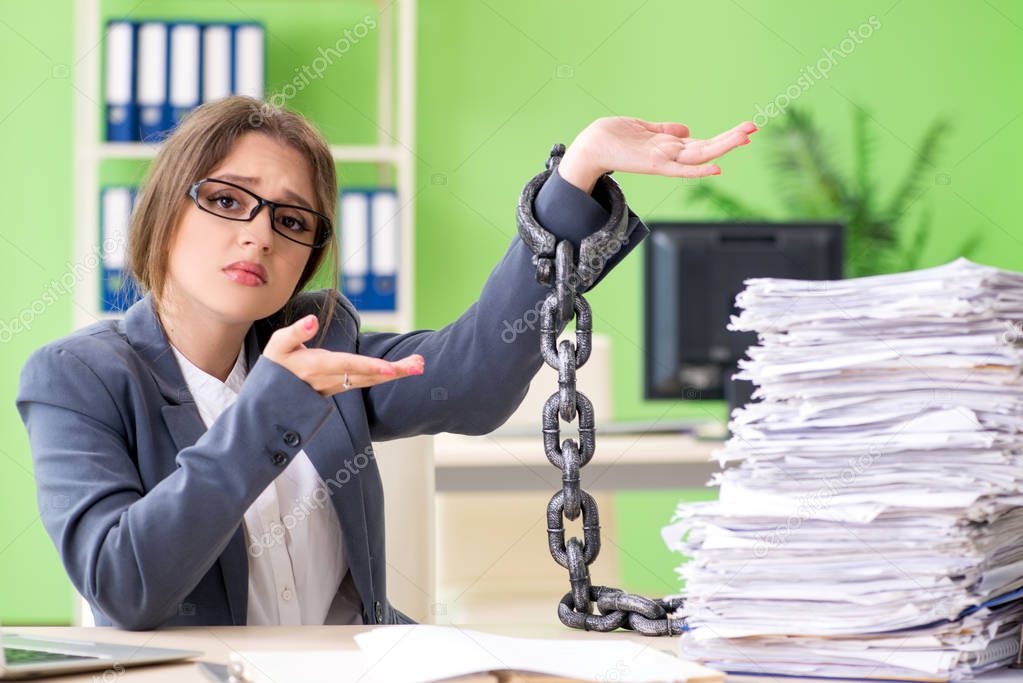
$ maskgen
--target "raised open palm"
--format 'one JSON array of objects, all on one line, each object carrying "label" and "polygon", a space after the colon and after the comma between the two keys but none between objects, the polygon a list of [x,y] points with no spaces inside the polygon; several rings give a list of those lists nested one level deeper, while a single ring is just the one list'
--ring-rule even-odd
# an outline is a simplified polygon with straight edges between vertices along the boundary
[{"label": "raised open palm", "polygon": [[590,185],[589,179],[610,171],[659,175],[669,177],[701,177],[720,174],[720,166],[710,163],[736,147],[750,143],[750,135],[758,130],[752,122],[746,121],[712,138],[704,139],[691,137],[689,128],[684,124],[673,122],[651,122],[632,117],[616,116],[597,119],[579,134],[567,151],[560,167],[562,175],[571,181],[578,180],[580,185]]}]

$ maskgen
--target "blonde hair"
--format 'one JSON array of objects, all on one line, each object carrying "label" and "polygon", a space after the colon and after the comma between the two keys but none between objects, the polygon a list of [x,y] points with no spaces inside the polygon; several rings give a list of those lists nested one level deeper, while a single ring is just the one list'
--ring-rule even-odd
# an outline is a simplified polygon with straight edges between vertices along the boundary
[{"label": "blonde hair", "polygon": [[[233,96],[199,106],[187,115],[172,134],[167,137],[149,168],[130,223],[128,251],[128,268],[142,294],[149,291],[158,317],[164,301],[170,248],[179,219],[190,203],[186,193],[193,183],[205,177],[228,155],[236,140],[245,133],[258,132],[293,147],[309,160],[313,172],[314,208],[335,222],[337,183],[334,161],[328,145],[318,130],[300,114],[250,97]],[[329,293],[317,315],[320,320],[320,343],[325,335],[338,301],[338,267],[336,239],[333,235],[327,244],[313,250],[295,289],[283,308],[285,325],[294,323],[296,298],[327,258],[330,276]]]}]

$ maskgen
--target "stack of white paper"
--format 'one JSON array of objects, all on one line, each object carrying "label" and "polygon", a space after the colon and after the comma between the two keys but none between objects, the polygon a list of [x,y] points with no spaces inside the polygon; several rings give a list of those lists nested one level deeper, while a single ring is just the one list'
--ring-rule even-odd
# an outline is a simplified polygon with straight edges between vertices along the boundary
[{"label": "stack of white paper", "polygon": [[733,671],[872,678],[967,681],[974,673],[1006,663],[1016,654],[1023,603],[1013,591],[1023,587],[1023,327],[1023,276],[959,260],[939,268],[840,281],[749,280],[736,302],[741,311],[729,327],[758,333],[760,341],[741,364],[741,376],[756,383],[758,401],[732,413],[731,438],[717,456],[722,465],[733,464],[711,482],[720,485],[719,502],[681,506],[663,534],[669,546],[693,558],[678,569],[688,599],[682,611],[692,629],[681,638],[682,654]]}]

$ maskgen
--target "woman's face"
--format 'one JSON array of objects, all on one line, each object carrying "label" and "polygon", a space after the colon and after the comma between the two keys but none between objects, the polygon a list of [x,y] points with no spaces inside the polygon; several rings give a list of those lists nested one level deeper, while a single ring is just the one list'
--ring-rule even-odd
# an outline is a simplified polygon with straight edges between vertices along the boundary
[{"label": "woman's face", "polygon": [[[175,230],[171,246],[167,286],[173,305],[188,311],[204,309],[227,324],[249,323],[278,311],[289,300],[313,250],[271,230],[269,207],[264,206],[252,222],[232,221],[201,210],[190,199]],[[239,137],[229,154],[207,177],[228,180],[270,201],[316,208],[311,164],[296,149],[260,133],[250,132]],[[266,277],[265,282],[246,284],[246,276],[229,267],[241,261],[263,267]]]}]

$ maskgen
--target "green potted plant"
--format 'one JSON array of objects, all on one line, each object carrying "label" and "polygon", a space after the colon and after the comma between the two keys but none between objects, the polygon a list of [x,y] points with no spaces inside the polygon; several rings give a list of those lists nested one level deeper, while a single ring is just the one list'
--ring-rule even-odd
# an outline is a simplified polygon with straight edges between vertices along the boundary
[{"label": "green potted plant", "polygon": [[[848,176],[838,170],[828,152],[833,147],[815,124],[809,112],[791,105],[785,114],[764,129],[774,193],[782,201],[783,215],[772,215],[721,189],[717,183],[700,182],[695,185],[690,197],[710,204],[720,216],[733,220],[835,220],[845,224],[845,261],[847,278],[918,268],[920,255],[931,238],[933,211],[927,204],[920,208],[915,227],[904,226],[912,209],[925,193],[929,182],[941,183],[942,176],[930,176],[951,125],[940,117],[925,131],[909,166],[889,197],[885,198],[872,166],[876,144],[867,112],[856,105],[853,110],[853,168]],[[981,240],[981,231],[975,228],[950,257],[970,256]]]}]

